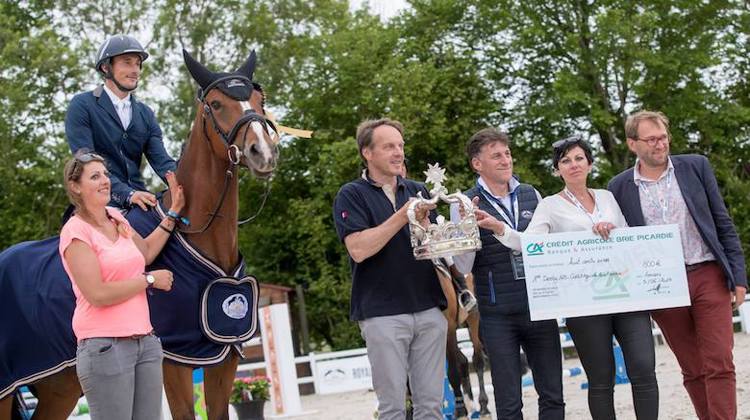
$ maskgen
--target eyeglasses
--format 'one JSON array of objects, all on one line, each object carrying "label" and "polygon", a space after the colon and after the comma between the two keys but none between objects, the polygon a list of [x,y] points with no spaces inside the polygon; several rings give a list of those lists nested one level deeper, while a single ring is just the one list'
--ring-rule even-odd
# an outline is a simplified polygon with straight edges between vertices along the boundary
[{"label": "eyeglasses", "polygon": [[583,141],[583,137],[579,134],[556,141],[552,144],[553,149],[557,150],[558,149],[564,148],[569,145],[571,144],[575,144],[580,142]]},{"label": "eyeglasses", "polygon": [[638,138],[635,140],[644,142],[647,144],[652,147],[656,145],[658,143],[668,143],[669,141],[669,136],[665,134],[666,135],[647,137],[649,138]]}]

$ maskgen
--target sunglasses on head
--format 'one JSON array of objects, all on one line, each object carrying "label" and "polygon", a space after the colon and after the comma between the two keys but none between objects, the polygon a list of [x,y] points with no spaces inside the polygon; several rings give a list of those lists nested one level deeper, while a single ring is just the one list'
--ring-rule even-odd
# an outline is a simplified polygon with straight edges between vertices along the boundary
[{"label": "sunglasses on head", "polygon": [[569,145],[578,143],[582,141],[583,141],[583,137],[580,135],[574,135],[554,142],[552,145],[553,149],[559,149],[564,148]]},{"label": "sunglasses on head", "polygon": [[76,171],[78,166],[84,167],[82,166],[93,161],[105,162],[104,158],[98,154],[91,152],[86,151],[82,151],[75,154],[74,157],[73,168],[72,166],[71,177]]},{"label": "sunglasses on head", "polygon": [[86,152],[84,153],[76,154],[74,157],[77,162],[84,163],[88,163],[95,160],[100,161],[104,161],[103,157],[93,152]]}]

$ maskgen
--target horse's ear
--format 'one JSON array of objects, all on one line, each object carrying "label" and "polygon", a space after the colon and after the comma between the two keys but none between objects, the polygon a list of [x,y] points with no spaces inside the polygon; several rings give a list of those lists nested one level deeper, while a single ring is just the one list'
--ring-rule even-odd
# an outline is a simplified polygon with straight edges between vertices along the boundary
[{"label": "horse's ear", "polygon": [[203,88],[207,87],[215,78],[214,74],[204,66],[197,61],[183,48],[183,57],[187,68],[194,80]]},{"label": "horse's ear", "polygon": [[255,70],[257,57],[255,50],[253,50],[246,61],[236,72],[247,77],[251,80],[253,79],[253,74]]}]

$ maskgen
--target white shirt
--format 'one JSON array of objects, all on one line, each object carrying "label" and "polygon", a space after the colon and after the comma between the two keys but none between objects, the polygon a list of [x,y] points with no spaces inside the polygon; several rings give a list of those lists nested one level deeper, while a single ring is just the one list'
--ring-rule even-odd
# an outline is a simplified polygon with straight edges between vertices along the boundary
[{"label": "white shirt", "polygon": [[130,92],[125,97],[121,99],[105,85],[103,85],[105,91],[109,97],[116,111],[124,129],[127,129],[131,121],[132,115],[132,111],[130,97]]},{"label": "white shirt", "polygon": [[[513,209],[512,213],[515,217],[514,224],[518,224],[519,213],[517,200],[511,200],[511,194],[520,186],[520,182],[512,176],[508,184],[508,193],[504,196],[496,196],[492,194],[490,189],[483,179],[479,176],[477,182],[484,190],[502,203],[506,209]],[[453,259],[457,269],[463,274],[467,274],[471,273],[476,254],[475,252],[469,252],[464,254],[454,256]],[[458,204],[452,204],[450,209],[452,222],[456,223],[461,219]],[[487,200],[503,218],[507,217],[504,211],[499,207],[497,203],[492,200]],[[535,190],[538,200],[542,200],[540,193]],[[507,220],[504,221],[508,227]]]},{"label": "white shirt", "polygon": [[[477,184],[483,188],[485,192],[489,194],[496,200],[500,201],[505,208],[512,211],[515,216],[514,224],[517,223],[518,216],[517,215],[517,209],[513,209],[514,205],[517,207],[517,202],[514,202],[511,197],[520,184],[518,180],[512,177],[508,183],[508,193],[504,196],[498,196],[494,195],[482,177],[477,178]],[[503,217],[507,217],[507,215],[494,200],[488,200],[498,213]]]},{"label": "white shirt", "polygon": [[[540,234],[591,230],[593,226],[592,215],[586,213],[574,204],[558,194],[554,194],[545,198],[539,203],[529,224],[523,233]],[[599,221],[612,223],[617,227],[628,227],[627,223],[616,200],[610,191],[599,189],[591,189],[601,217]],[[504,235],[494,235],[506,247],[519,251],[521,250],[520,233],[512,229],[506,224]]]},{"label": "white shirt", "polygon": [[[394,212],[398,210],[396,207],[396,193],[393,188],[390,184],[380,184],[368,177],[367,169],[364,169],[361,174],[361,178],[368,182],[369,182],[376,186],[381,188],[386,196],[388,198],[392,205]],[[397,185],[398,188],[398,182]]]}]

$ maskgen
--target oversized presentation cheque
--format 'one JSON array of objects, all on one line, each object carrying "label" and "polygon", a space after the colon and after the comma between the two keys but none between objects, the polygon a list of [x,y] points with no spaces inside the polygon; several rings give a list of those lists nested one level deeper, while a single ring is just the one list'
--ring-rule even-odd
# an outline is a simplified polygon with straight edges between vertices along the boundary
[{"label": "oversized presentation cheque", "polygon": [[522,234],[521,240],[531,320],[538,320],[677,307],[690,305],[690,301],[680,235],[677,224],[614,229],[606,241],[590,231],[568,232],[542,235]]}]

